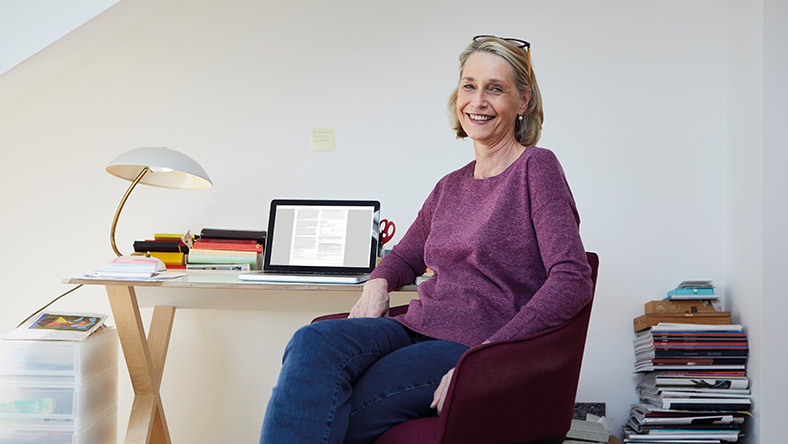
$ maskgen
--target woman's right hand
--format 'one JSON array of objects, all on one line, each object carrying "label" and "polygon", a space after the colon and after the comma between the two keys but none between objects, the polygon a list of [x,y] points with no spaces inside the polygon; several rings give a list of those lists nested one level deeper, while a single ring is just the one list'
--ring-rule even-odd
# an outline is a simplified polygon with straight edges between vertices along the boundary
[{"label": "woman's right hand", "polygon": [[389,317],[389,301],[388,284],[386,280],[381,278],[377,278],[368,281],[364,284],[362,295],[350,311],[349,318],[373,317]]}]

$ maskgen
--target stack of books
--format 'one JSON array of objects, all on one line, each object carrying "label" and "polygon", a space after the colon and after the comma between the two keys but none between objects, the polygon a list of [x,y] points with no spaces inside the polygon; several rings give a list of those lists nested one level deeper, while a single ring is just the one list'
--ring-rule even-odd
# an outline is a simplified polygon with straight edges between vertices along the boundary
[{"label": "stack of books", "polygon": [[133,245],[134,251],[134,255],[149,255],[160,259],[168,269],[185,269],[189,250],[189,243],[193,237],[191,234],[172,234],[156,233],[153,240],[141,240],[135,241]]},{"label": "stack of books", "polygon": [[261,257],[265,240],[265,231],[236,230],[204,228],[189,251],[186,268],[189,269],[246,271],[259,269],[262,261]]},{"label": "stack of books", "polygon": [[637,333],[634,342],[636,360],[635,371],[653,371],[662,369],[677,370],[689,367],[699,370],[744,370],[748,352],[747,337],[741,325],[724,325],[672,324],[661,323],[642,332]]},{"label": "stack of books", "polygon": [[741,436],[741,428],[749,412],[723,412],[711,410],[698,410],[690,411],[658,409],[645,404],[636,404],[632,408],[629,420],[625,427],[625,436],[624,443],[647,443],[652,444],[675,443],[700,444],[720,444],[728,442],[736,442]]},{"label": "stack of books", "polygon": [[[748,348],[747,338],[742,326],[728,323],[699,324],[691,316],[686,323],[681,319],[671,319],[670,323],[661,322],[636,333],[634,348],[636,358],[635,371],[644,374],[637,387],[640,403],[632,406],[629,419],[624,428],[625,443],[649,443],[654,444],[672,442],[714,444],[737,441],[741,434],[741,428],[751,408],[751,398],[746,371]],[[680,315],[685,308],[694,308],[690,314],[711,314],[719,312],[705,311],[714,305],[703,303],[709,299],[688,299],[672,305],[666,302],[676,300],[654,301],[646,304],[646,309],[670,311]]]}]

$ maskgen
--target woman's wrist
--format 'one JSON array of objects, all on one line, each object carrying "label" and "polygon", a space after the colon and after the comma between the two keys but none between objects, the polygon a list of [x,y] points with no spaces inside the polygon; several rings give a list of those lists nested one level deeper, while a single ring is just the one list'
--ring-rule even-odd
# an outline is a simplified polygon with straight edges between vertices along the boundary
[{"label": "woman's wrist", "polygon": [[364,286],[364,292],[373,297],[377,300],[381,302],[388,302],[389,300],[388,284],[386,280],[382,278],[375,278],[377,279],[372,279],[366,282]]},{"label": "woman's wrist", "polygon": [[388,293],[388,283],[386,279],[382,278],[375,278],[367,281],[364,286],[366,287],[370,287],[370,289],[381,290],[381,289],[387,293]]}]

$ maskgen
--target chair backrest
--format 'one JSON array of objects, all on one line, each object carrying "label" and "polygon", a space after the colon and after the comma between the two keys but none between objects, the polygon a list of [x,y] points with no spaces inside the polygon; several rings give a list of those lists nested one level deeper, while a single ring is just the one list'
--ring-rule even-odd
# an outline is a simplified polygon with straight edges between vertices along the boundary
[{"label": "chair backrest", "polygon": [[[592,303],[593,299],[571,319],[560,325],[523,339],[508,341],[471,348],[459,359],[438,426],[442,435],[440,443],[488,442],[520,442],[549,438],[565,434],[570,428]],[[592,280],[595,291],[599,257],[594,253],[586,253],[592,270]]]}]

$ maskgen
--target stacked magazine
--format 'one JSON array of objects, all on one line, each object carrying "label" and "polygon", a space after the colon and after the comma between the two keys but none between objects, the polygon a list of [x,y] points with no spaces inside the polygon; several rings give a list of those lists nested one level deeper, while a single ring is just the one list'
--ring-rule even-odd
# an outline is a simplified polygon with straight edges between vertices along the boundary
[{"label": "stacked magazine", "polygon": [[676,324],[659,323],[658,325],[636,334],[634,345],[636,361],[634,371],[675,370],[679,369],[702,370],[744,370],[748,353],[748,347],[746,335],[741,325],[730,324],[726,325]]},{"label": "stacked magazine", "polygon": [[158,273],[167,270],[160,258],[150,257],[121,256],[104,265],[97,268],[93,271],[93,275],[98,277],[117,278],[150,278]]},{"label": "stacked magazine", "polygon": [[746,374],[746,362],[748,351],[747,337],[741,325],[716,325],[660,324],[638,333],[634,342],[636,359],[635,371],[645,373],[637,388],[641,403],[632,406],[629,420],[624,429],[627,443],[648,443],[655,444],[672,442],[714,444],[737,441],[741,434],[741,427],[751,408],[751,397]]},{"label": "stacked magazine", "polygon": [[186,275],[179,271],[167,271],[163,261],[155,257],[137,256],[121,256],[114,259],[108,263],[86,273],[75,277],[81,279],[108,280],[144,280],[148,281],[172,279]]}]

